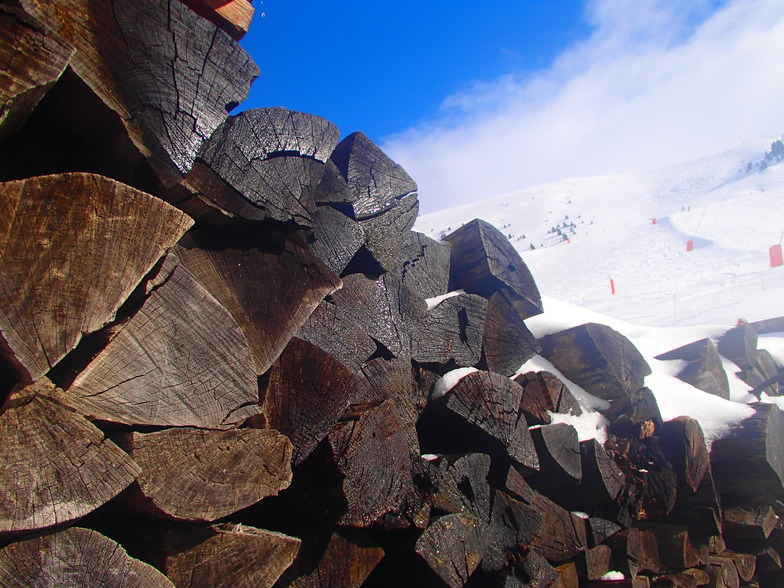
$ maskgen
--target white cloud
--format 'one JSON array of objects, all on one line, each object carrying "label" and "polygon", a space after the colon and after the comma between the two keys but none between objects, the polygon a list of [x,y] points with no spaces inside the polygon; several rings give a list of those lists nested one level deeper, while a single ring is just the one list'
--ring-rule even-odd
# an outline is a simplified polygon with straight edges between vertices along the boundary
[{"label": "white cloud", "polygon": [[590,38],[566,49],[547,71],[511,74],[444,99],[441,118],[387,139],[381,147],[418,181],[423,213],[558,179],[651,168],[737,146],[747,139],[773,138],[784,132],[784,3],[779,0],[689,0],[592,0],[586,8],[586,19],[594,27]]}]

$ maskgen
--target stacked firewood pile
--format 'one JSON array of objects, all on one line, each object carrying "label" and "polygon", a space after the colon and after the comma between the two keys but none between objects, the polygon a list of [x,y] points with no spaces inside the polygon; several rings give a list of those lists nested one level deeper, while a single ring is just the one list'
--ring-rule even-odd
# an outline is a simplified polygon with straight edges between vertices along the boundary
[{"label": "stacked firewood pile", "polygon": [[[755,415],[709,449],[697,421],[685,417],[662,423],[654,396],[643,384],[649,367],[627,338],[602,325],[586,325],[535,340],[524,321],[543,310],[536,285],[518,254],[497,229],[477,219],[437,242],[411,230],[419,206],[413,179],[360,132],[341,140],[336,126],[316,116],[270,107],[227,116],[244,98],[259,70],[237,43],[253,12],[246,0],[1,0],[0,5],[0,254],[0,456],[0,586],[604,586],[782,585],[784,470],[784,418],[774,405],[757,405]],[[717,348],[708,340],[670,352],[688,365],[681,377],[711,394],[727,394],[718,353],[734,359],[753,386],[769,375],[772,360],[757,350],[752,325],[728,333]],[[515,373],[536,353],[549,358],[566,376],[608,403],[609,440],[579,440],[576,430],[554,415],[578,415],[583,411],[562,381],[549,372]]]}]

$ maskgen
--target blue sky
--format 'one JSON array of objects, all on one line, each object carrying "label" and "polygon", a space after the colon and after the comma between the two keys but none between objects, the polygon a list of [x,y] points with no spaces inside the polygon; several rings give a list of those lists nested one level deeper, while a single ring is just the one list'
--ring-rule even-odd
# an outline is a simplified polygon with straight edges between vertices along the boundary
[{"label": "blue sky", "polygon": [[257,16],[243,44],[263,70],[243,108],[280,106],[320,115],[337,124],[343,135],[361,129],[408,171],[418,184],[422,213],[556,180],[652,168],[735,147],[747,140],[779,137],[784,130],[784,79],[780,58],[784,53],[784,2],[777,0],[570,0],[461,2],[375,2],[291,0],[255,0]]},{"label": "blue sky", "polygon": [[242,44],[254,58],[262,71],[243,107],[281,106],[322,116],[338,125],[344,136],[359,129],[375,141],[437,116],[444,98],[482,81],[489,81],[508,73],[546,68],[563,48],[588,35],[590,30],[582,15],[584,2],[577,0],[430,1],[346,0],[255,0],[256,18]]}]

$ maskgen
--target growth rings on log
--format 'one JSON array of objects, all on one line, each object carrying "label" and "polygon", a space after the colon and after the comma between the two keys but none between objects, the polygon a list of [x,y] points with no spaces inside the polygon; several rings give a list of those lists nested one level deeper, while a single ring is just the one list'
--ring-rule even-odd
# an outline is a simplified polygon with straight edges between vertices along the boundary
[{"label": "growth rings on log", "polygon": [[172,246],[193,223],[190,218],[157,198],[105,177],[80,173],[70,173],[0,183],[0,330],[4,349],[2,353],[15,367],[24,382],[36,381],[74,348],[83,335],[96,331],[113,319],[117,310],[166,249]]}]

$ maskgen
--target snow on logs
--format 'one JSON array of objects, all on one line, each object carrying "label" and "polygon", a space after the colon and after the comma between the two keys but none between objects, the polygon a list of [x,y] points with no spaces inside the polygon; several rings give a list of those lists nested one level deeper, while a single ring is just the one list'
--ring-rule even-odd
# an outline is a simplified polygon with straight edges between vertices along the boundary
[{"label": "snow on logs", "polygon": [[[499,230],[478,219],[437,242],[411,230],[418,206],[415,182],[361,132],[340,140],[336,126],[316,116],[273,107],[227,116],[258,70],[221,27],[236,38],[247,28],[248,2],[169,1],[12,0],[0,6],[0,55],[17,55],[0,81],[0,240],[3,263],[0,267],[0,451],[5,466],[0,487],[0,584],[41,576],[77,578],[78,584],[210,586],[320,586],[605,585],[604,573],[621,570],[628,585],[772,583],[782,566],[782,417],[775,405],[755,405],[756,414],[708,447],[698,422],[684,417],[663,423],[653,392],[644,386],[649,367],[628,339],[605,326],[588,324],[535,340],[524,321],[542,310],[538,289],[519,255]],[[610,402],[608,440],[582,439],[572,423],[583,411],[562,380],[547,372],[515,373],[538,352],[587,391]],[[756,392],[775,393],[775,364],[757,348],[754,328],[744,325],[720,338],[718,352],[736,362]],[[701,340],[660,357],[688,362],[679,377],[710,393],[727,397],[714,343]]]}]

